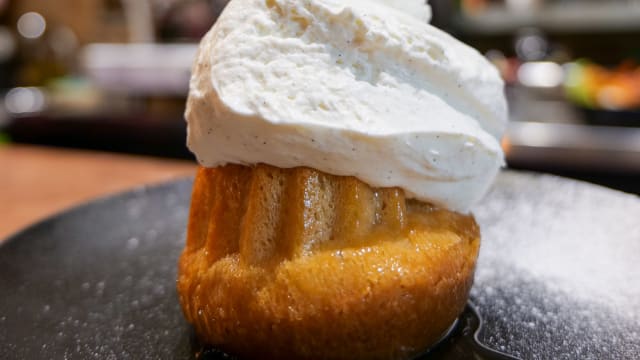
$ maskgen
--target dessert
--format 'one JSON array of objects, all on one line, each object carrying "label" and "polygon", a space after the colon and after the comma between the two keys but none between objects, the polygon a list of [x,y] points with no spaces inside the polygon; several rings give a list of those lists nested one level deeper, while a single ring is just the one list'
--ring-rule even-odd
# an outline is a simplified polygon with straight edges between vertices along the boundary
[{"label": "dessert", "polygon": [[357,359],[404,359],[425,350],[442,336],[464,307],[472,282],[480,235],[478,226],[468,212],[472,204],[483,196],[504,161],[499,143],[506,121],[506,105],[499,75],[480,54],[426,23],[431,11],[420,1],[306,0],[232,0],[203,41],[194,66],[187,109],[188,143],[201,165],[194,184],[186,247],[179,263],[178,291],[185,315],[203,341],[242,358]]}]

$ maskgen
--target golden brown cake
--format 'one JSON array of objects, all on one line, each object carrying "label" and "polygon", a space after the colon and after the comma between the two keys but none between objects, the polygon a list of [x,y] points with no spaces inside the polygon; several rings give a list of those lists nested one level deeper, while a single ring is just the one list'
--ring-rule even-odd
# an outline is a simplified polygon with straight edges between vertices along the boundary
[{"label": "golden brown cake", "polygon": [[221,168],[200,168],[194,184],[187,243],[179,264],[178,290],[185,315],[203,341],[242,358],[253,359],[402,359],[423,351],[440,338],[463,309],[471,286],[479,245],[479,230],[472,216],[463,215],[405,198],[402,189],[375,189],[355,178],[334,176],[307,168],[282,169],[265,165],[251,167],[229,165]]}]

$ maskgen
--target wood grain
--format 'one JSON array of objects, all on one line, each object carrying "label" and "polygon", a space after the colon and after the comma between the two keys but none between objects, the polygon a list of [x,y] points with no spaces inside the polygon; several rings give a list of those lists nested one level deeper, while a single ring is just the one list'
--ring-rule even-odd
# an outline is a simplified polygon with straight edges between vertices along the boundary
[{"label": "wood grain", "polygon": [[36,221],[54,213],[92,199],[146,184],[158,183],[195,174],[196,166],[194,162],[170,160],[104,153],[28,146],[6,145],[0,147],[0,242],[11,234]]}]

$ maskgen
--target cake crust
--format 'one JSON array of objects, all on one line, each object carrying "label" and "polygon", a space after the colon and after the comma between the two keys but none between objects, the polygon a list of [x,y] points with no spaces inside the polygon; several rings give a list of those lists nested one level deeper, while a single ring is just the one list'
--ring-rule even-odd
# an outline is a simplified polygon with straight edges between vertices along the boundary
[{"label": "cake crust", "polygon": [[480,241],[479,229],[472,216],[464,215],[405,199],[400,189],[375,189],[354,178],[331,176],[309,168],[281,169],[265,165],[251,167],[229,165],[215,169],[199,168],[194,185],[186,246],[179,263],[178,292],[185,315],[203,341],[241,358],[352,359],[405,359],[425,350],[441,337],[464,308],[472,282]]}]

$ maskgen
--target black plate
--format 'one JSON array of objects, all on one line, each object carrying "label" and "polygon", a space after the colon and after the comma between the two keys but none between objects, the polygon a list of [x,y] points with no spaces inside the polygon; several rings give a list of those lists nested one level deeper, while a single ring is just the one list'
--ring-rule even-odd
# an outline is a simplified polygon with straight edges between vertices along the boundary
[{"label": "black plate", "polygon": [[[183,319],[175,292],[176,261],[183,245],[191,185],[189,179],[178,182],[132,192],[88,204],[42,222],[16,235],[0,248],[0,359],[124,359],[192,359],[199,348],[188,325]],[[472,299],[486,323],[478,335],[480,341],[491,348],[526,359],[640,359],[640,200],[636,197],[587,184],[549,176],[504,172],[488,196],[474,211],[482,227],[483,241]]]}]

